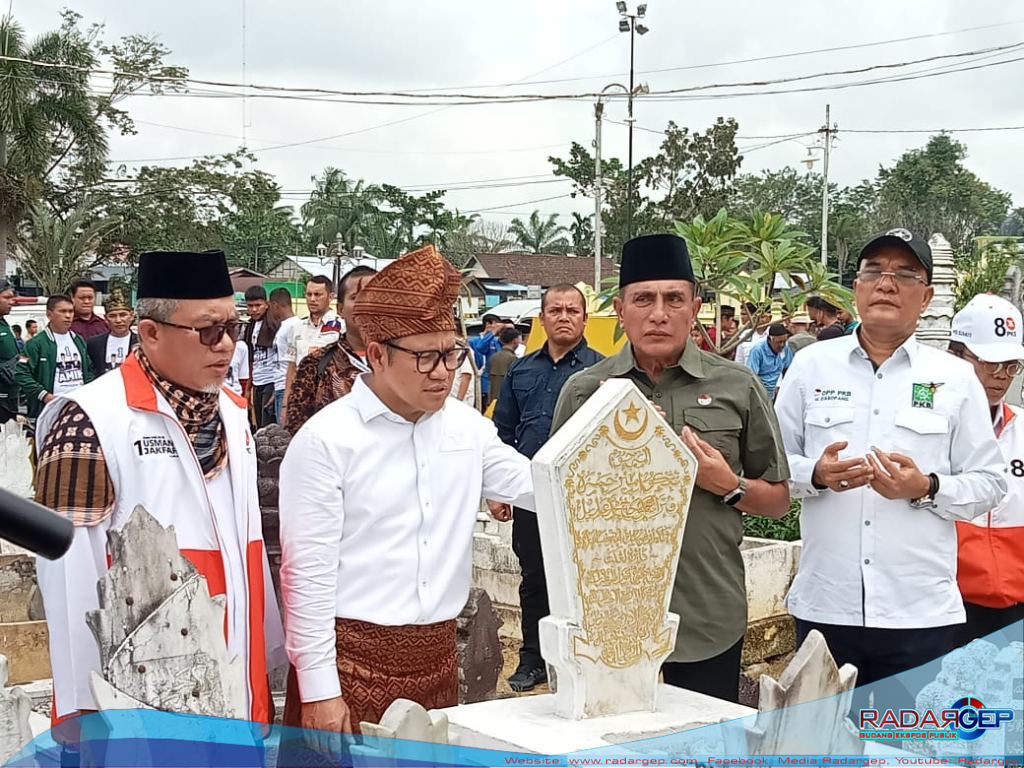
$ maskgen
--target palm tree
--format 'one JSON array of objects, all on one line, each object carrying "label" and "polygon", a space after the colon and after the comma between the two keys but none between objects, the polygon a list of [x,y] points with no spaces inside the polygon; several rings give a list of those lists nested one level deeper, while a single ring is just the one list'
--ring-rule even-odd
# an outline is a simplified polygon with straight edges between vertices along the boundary
[{"label": "palm tree", "polygon": [[376,187],[365,185],[363,180],[351,180],[341,169],[327,167],[321,176],[313,178],[315,185],[308,202],[301,207],[301,213],[311,249],[319,243],[330,244],[340,234],[349,252],[362,243],[374,226],[378,212],[375,202],[377,193]]},{"label": "palm tree", "polygon": [[[34,200],[39,199],[46,176],[69,155],[86,178],[97,178],[102,172],[107,155],[106,134],[100,122],[96,103],[89,93],[89,71],[97,64],[88,40],[66,26],[43,35],[29,45],[20,25],[9,16],[0,19],[0,77],[0,276],[4,275],[8,241]],[[40,66],[30,62],[67,65],[67,68]]]},{"label": "palm tree", "polygon": [[573,252],[577,254],[582,254],[586,253],[593,248],[594,242],[594,230],[592,224],[592,216],[585,216],[579,213],[573,213],[573,222],[570,228]]},{"label": "palm tree", "polygon": [[529,252],[536,253],[565,253],[570,243],[562,236],[567,232],[566,228],[558,223],[556,214],[552,214],[542,221],[539,211],[535,210],[530,216],[527,223],[518,218],[514,218],[509,225],[509,232],[520,247]]},{"label": "palm tree", "polygon": [[36,202],[29,206],[27,221],[18,236],[18,244],[24,256],[20,261],[21,269],[49,295],[64,292],[75,278],[88,274],[102,259],[98,249],[104,236],[120,225],[120,219],[105,217],[101,211],[102,202],[95,198],[88,198],[65,217],[54,214],[44,203]]}]

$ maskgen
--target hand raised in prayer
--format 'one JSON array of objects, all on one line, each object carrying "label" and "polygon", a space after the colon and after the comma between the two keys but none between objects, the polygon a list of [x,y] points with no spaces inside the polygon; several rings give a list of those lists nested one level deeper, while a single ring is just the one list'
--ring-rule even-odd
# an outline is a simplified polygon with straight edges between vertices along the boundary
[{"label": "hand raised in prayer", "polygon": [[494,519],[500,522],[505,522],[512,519],[512,510],[511,505],[491,500],[487,500],[487,505],[491,515]]},{"label": "hand raised in prayer", "polygon": [[884,452],[874,446],[873,455],[869,452],[867,460],[875,471],[870,486],[880,495],[890,500],[901,499],[913,500],[922,498],[928,494],[931,485],[929,477],[922,473],[912,459],[902,454]]},{"label": "hand raised in prayer", "polygon": [[831,444],[826,447],[814,468],[812,474],[812,483],[817,486],[823,486],[837,492],[841,492],[866,485],[874,480],[875,468],[867,463],[865,459],[861,457],[845,460],[840,460],[838,453],[848,447],[848,442],[844,441]]},{"label": "hand raised in prayer", "polygon": [[301,717],[301,728],[322,731],[351,733],[352,731],[350,711],[342,696],[330,699],[302,704]]}]

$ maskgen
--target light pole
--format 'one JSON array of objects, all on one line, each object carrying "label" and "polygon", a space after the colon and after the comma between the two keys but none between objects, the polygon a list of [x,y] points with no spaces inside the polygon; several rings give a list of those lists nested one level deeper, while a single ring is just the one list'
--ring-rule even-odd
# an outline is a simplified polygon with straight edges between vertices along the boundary
[{"label": "light pole", "polygon": [[333,271],[333,289],[337,291],[341,273],[341,261],[348,256],[342,236],[338,231],[333,245],[329,247],[323,243],[318,244],[316,248],[316,253],[321,262],[325,264],[329,257],[333,257],[334,266]]},{"label": "light pole", "polygon": [[633,128],[634,124],[633,109],[635,65],[635,34],[645,35],[649,30],[645,25],[638,23],[636,19],[645,17],[647,7],[646,3],[639,4],[634,14],[629,13],[627,3],[620,0],[615,4],[620,15],[619,31],[630,33],[630,73],[628,95],[628,115],[627,120],[629,127],[627,185],[627,238],[632,238],[633,190],[632,180],[633,176]]},{"label": "light pole", "polygon": [[828,184],[831,146],[835,135],[838,131],[838,126],[830,124],[830,105],[826,104],[825,113],[825,124],[818,130],[820,143],[808,148],[808,158],[803,161],[810,170],[816,160],[812,155],[812,151],[818,150],[822,151],[823,167],[821,239],[821,265],[827,265],[827,237],[828,231],[829,197]]},{"label": "light pole", "polygon": [[620,89],[628,94],[629,90],[623,85],[614,83],[606,86],[601,92],[595,105],[595,211],[594,234],[594,289],[596,294],[600,294],[601,265],[602,249],[601,241],[602,237],[602,201],[603,185],[601,153],[601,145],[603,110],[604,105],[602,99],[606,92],[614,88]]}]

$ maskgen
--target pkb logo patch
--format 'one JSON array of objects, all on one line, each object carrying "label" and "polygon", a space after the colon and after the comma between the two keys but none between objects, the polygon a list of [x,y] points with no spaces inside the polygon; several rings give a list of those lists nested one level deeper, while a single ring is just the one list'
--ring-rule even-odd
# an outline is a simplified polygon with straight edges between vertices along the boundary
[{"label": "pkb logo patch", "polygon": [[917,408],[933,409],[935,393],[942,383],[917,383],[913,384],[912,401],[912,407]]}]

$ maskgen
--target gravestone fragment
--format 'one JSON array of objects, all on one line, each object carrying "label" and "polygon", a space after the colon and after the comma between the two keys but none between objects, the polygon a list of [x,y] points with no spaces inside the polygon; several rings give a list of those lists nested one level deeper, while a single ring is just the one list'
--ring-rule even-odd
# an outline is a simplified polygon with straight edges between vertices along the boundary
[{"label": "gravestone fragment", "polygon": [[751,755],[809,754],[828,755],[860,755],[865,745],[853,725],[847,718],[857,677],[857,668],[848,664],[838,668],[821,633],[813,629],[804,641],[778,681],[767,675],[761,675],[760,682],[759,713],[754,724],[747,732],[747,744]]},{"label": "gravestone fragment", "polygon": [[557,671],[556,712],[565,718],[577,719],[655,710],[660,667],[674,647],[680,617],[668,612],[697,466],[694,456],[631,381],[613,378],[600,387],[533,458],[537,511],[552,615],[540,621],[542,656]]},{"label": "gravestone fragment", "polygon": [[4,764],[30,742],[33,737],[29,722],[31,710],[31,700],[27,694],[19,688],[7,688],[8,676],[8,662],[6,657],[0,654],[0,764]]},{"label": "gravestone fragment", "polygon": [[102,675],[92,673],[91,688],[102,708],[153,708],[166,711],[242,719],[247,716],[245,659],[229,657],[224,634],[225,596],[211,597],[205,579],[181,553],[172,527],[165,528],[142,507],[138,505],[122,529],[107,533],[112,563],[98,584],[99,609],[86,614],[86,620],[99,645]]},{"label": "gravestone fragment", "polygon": [[502,622],[496,612],[486,591],[479,588],[472,588],[466,605],[457,620],[457,649],[459,684],[459,704],[467,704],[494,699],[497,694],[497,684],[503,665],[502,649],[498,632]]}]

